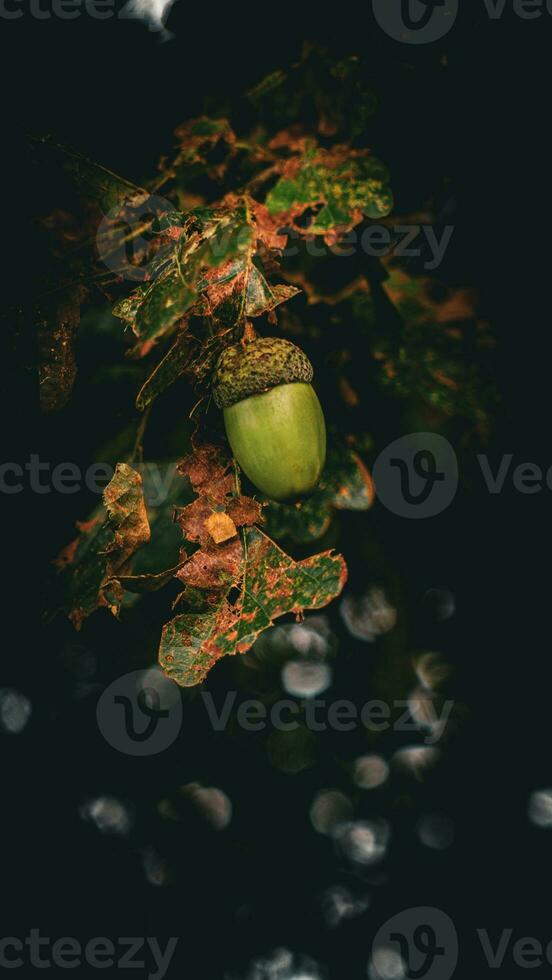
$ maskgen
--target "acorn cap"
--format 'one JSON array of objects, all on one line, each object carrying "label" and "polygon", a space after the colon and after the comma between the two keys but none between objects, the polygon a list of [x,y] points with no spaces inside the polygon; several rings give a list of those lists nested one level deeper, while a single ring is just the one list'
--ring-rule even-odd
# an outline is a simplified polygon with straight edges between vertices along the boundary
[{"label": "acorn cap", "polygon": [[288,340],[277,338],[261,338],[244,345],[239,343],[228,348],[221,354],[214,372],[212,388],[215,402],[219,408],[226,408],[253,395],[262,393],[278,385],[298,382],[311,383],[313,376],[313,368],[309,360],[302,350]]}]

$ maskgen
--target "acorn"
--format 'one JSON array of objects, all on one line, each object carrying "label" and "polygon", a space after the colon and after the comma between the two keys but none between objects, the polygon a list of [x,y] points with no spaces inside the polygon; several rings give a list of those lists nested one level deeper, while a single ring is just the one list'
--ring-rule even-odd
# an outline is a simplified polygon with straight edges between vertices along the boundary
[{"label": "acorn", "polygon": [[303,351],[290,341],[270,337],[257,339],[245,344],[238,343],[226,349],[219,358],[213,377],[213,393],[216,404],[223,410],[226,433],[234,456],[249,480],[265,495],[276,501],[297,499],[313,491],[317,485],[325,462],[326,436],[324,417],[318,398],[312,386],[313,368]]}]

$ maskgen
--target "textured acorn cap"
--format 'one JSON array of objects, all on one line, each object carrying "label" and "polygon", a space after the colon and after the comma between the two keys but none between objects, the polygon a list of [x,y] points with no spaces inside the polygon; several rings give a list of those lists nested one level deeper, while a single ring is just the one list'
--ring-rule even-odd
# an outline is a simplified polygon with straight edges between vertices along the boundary
[{"label": "textured acorn cap", "polygon": [[261,338],[245,345],[239,343],[228,348],[221,355],[215,369],[212,388],[215,401],[219,408],[227,408],[244,399],[271,389],[278,385],[298,382],[311,383],[313,376],[313,368],[308,358],[299,347],[287,340],[276,338]]}]

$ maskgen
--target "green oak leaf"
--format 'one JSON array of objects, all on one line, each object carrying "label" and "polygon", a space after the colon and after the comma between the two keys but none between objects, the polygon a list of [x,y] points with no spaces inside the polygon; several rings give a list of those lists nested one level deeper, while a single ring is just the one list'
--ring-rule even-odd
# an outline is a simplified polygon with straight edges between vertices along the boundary
[{"label": "green oak leaf", "polygon": [[295,174],[282,176],[268,194],[265,203],[271,214],[282,215],[282,221],[298,219],[307,209],[320,207],[314,221],[303,230],[305,234],[324,234],[353,227],[365,217],[376,219],[388,215],[393,208],[393,196],[389,181],[389,174],[383,163],[371,155],[345,148],[337,148],[334,153],[317,150],[311,146],[300,159]]},{"label": "green oak leaf", "polygon": [[[201,683],[218,660],[225,656],[243,653],[250,649],[259,634],[272,625],[275,619],[288,613],[299,615],[306,609],[321,609],[339,595],[346,581],[347,572],[343,558],[326,551],[297,563],[256,527],[243,528],[242,558],[238,574],[227,588],[212,591],[211,604],[207,611],[182,613],[163,627],[158,660],[166,674],[182,686],[188,687]],[[238,598],[233,604],[229,597],[233,586],[240,589]]]},{"label": "green oak leaf", "polygon": [[135,330],[142,343],[154,341],[167,332],[184,314],[192,305],[196,297],[195,291],[184,282],[177,268],[171,267],[168,272],[155,281],[146,291],[135,316]]}]

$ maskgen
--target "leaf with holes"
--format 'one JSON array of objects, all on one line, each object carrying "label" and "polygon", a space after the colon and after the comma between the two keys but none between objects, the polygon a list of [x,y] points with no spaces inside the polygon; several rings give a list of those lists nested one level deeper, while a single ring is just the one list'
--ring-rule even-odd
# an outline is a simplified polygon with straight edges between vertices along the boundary
[{"label": "leaf with holes", "polygon": [[[222,208],[214,215],[210,212],[205,216],[196,215],[189,219],[189,235],[185,229],[174,246],[172,259],[155,280],[147,287],[142,286],[115,306],[113,313],[128,323],[139,341],[132,352],[143,357],[159,339],[173,331],[174,327],[194,305],[203,291],[208,291],[214,304],[217,287],[222,299],[225,295],[224,284],[234,279],[242,269],[239,259],[250,255],[253,241],[253,232],[247,208],[242,203],[233,208]],[[213,276],[208,271],[224,268],[220,274]]]},{"label": "leaf with holes", "polygon": [[77,525],[81,533],[59,556],[56,563],[62,573],[66,611],[74,626],[79,629],[84,619],[101,606],[107,606],[114,615],[118,614],[122,597],[122,589],[113,579],[118,575],[127,575],[134,553],[151,539],[143,492],[142,479],[138,472],[125,463],[118,463],[112,479],[105,489],[103,495],[103,504],[88,522]]},{"label": "leaf with holes", "polygon": [[[305,610],[321,609],[340,594],[346,580],[346,566],[341,556],[325,552],[296,563],[259,529],[247,527],[243,534],[243,542],[237,542],[241,553],[236,553],[226,590],[212,591],[208,611],[183,613],[164,625],[158,659],[164,671],[179,684],[186,687],[201,683],[218,660],[225,656],[243,653],[250,649],[259,634],[272,625],[275,619],[288,613],[299,615]],[[231,586],[240,587],[239,597],[233,605],[228,598]]]},{"label": "leaf with holes", "polygon": [[179,146],[178,152],[172,161],[161,160],[161,169],[168,176],[175,176],[179,182],[185,185],[188,180],[202,173],[206,173],[211,179],[218,179],[223,176],[229,163],[236,152],[236,137],[227,119],[215,119],[204,116],[192,120],[178,127],[175,131]]},{"label": "leaf with holes", "polygon": [[[296,563],[256,526],[262,519],[260,503],[237,492],[235,475],[225,454],[217,446],[205,445],[198,448],[179,465],[182,475],[187,476],[197,496],[193,502],[177,511],[177,519],[185,540],[199,544],[198,550],[186,560],[187,551],[182,551],[183,562],[174,575],[185,588],[178,605],[189,609],[164,626],[159,653],[160,664],[182,686],[191,686],[202,681],[216,661],[226,655],[244,652],[252,645],[256,637],[278,617],[290,612],[300,615],[304,609],[318,609],[330,602],[341,590],[346,578],[344,559],[327,552]],[[239,594],[234,603],[230,600],[235,589]]]},{"label": "leaf with holes", "polygon": [[[265,203],[269,212],[279,217],[282,224],[292,224],[300,234],[319,234],[331,240],[358,224],[365,218],[381,218],[389,214],[393,206],[393,199],[388,172],[383,163],[366,151],[354,150],[344,144],[329,150],[319,149],[312,141],[299,148],[304,151],[281,164],[282,175],[267,196]],[[306,227],[301,227],[297,222],[305,212],[313,209],[317,211],[314,221]]]}]

